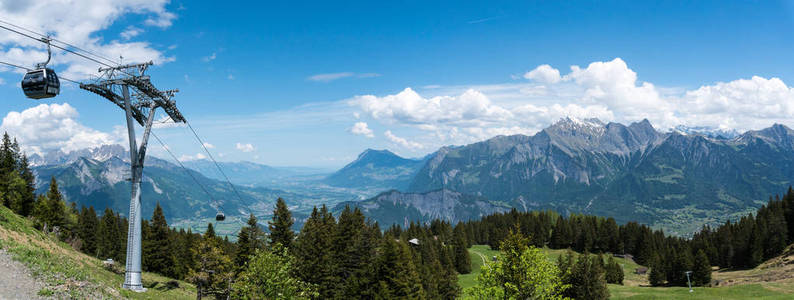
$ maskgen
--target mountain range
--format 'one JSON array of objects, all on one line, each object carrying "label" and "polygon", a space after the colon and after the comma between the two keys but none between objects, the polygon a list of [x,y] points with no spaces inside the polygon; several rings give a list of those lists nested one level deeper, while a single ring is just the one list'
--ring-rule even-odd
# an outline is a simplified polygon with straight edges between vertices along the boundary
[{"label": "mountain range", "polygon": [[772,195],[782,193],[794,179],[794,131],[778,123],[763,130],[749,131],[730,139],[695,133],[683,134],[678,131],[660,133],[646,120],[628,125],[602,122],[596,119],[581,120],[566,118],[533,135],[500,136],[481,142],[456,148],[446,147],[436,152],[418,172],[409,185],[407,192],[418,193],[444,188],[505,203],[521,210],[552,209],[562,213],[584,213],[615,217],[618,222],[638,221],[684,234],[703,225],[722,222],[726,219],[743,215],[759,207]]},{"label": "mountain range", "polygon": [[[668,132],[659,132],[646,120],[626,125],[592,119],[565,118],[533,135],[500,136],[464,146],[444,147],[421,159],[403,158],[387,150],[366,150],[348,165],[327,176],[314,169],[275,168],[249,162],[231,163],[220,164],[242,195],[241,201],[210,160],[185,162],[193,176],[206,185],[215,199],[220,199],[224,210],[241,213],[251,207],[260,215],[268,214],[273,201],[280,196],[302,215],[314,205],[326,204],[339,211],[346,205],[358,206],[383,226],[439,218],[455,222],[510,209],[527,210],[550,209],[564,214],[583,213],[614,217],[619,222],[637,221],[685,235],[707,224],[717,224],[752,212],[773,195],[781,193],[794,181],[794,131],[779,123],[762,130],[741,133],[697,127],[678,127]],[[122,146],[105,146],[68,153],[51,153],[29,157],[40,180],[39,191],[45,191],[48,177],[55,175],[68,197],[101,209],[108,206],[124,214],[128,208],[129,185],[124,179],[128,171],[128,155]],[[183,169],[164,160],[151,156],[146,162],[143,187],[144,215],[150,214],[155,201],[160,201],[169,217],[184,219],[209,217],[214,213],[213,204]]]},{"label": "mountain range", "polygon": [[[182,168],[177,165],[150,155],[146,160],[141,187],[143,216],[152,215],[156,203],[160,203],[169,221],[180,219],[200,219],[213,217],[218,210],[223,211],[228,215],[246,215],[250,212],[261,215],[270,213],[277,197],[284,197],[293,208],[301,206],[300,201],[306,201],[305,196],[280,190],[261,187],[231,186],[226,182],[210,178],[195,170]],[[79,205],[93,206],[100,212],[108,207],[124,215],[128,212],[130,195],[129,172],[129,154],[121,145],[107,145],[96,148],[79,150],[68,153],[52,152],[41,156],[32,154],[30,160],[37,178],[37,193],[45,193],[49,186],[49,178],[55,177],[66,199]]]}]

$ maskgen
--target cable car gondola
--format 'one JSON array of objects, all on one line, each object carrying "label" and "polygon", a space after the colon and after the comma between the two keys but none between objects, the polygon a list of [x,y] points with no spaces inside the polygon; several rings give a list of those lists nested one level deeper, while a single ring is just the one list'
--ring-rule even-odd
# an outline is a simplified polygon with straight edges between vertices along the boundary
[{"label": "cable car gondola", "polygon": [[219,211],[218,213],[217,211],[216,217],[216,221],[223,221],[225,220],[225,216],[223,212]]},{"label": "cable car gondola", "polygon": [[42,68],[39,69],[28,71],[21,82],[21,86],[26,97],[33,99],[41,99],[54,97],[58,95],[60,90],[60,83],[55,71],[49,68]]},{"label": "cable car gondola", "polygon": [[50,62],[51,54],[49,39],[41,39],[47,44],[48,58],[46,62],[37,64],[35,70],[29,70],[25,75],[21,83],[21,86],[26,97],[33,99],[41,99],[54,97],[58,95],[60,90],[60,82],[54,70],[45,66]]}]

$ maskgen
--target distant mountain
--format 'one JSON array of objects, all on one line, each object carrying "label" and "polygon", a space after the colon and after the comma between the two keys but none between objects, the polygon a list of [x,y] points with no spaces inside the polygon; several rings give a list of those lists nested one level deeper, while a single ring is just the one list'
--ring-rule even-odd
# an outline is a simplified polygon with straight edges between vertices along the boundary
[{"label": "distant mountain", "polygon": [[446,189],[505,203],[522,210],[553,209],[563,213],[588,213],[615,217],[619,222],[638,221],[681,233],[691,232],[705,223],[716,223],[753,211],[772,195],[783,192],[794,180],[794,134],[791,129],[777,124],[764,130],[747,132],[731,139],[710,137],[702,134],[660,133],[646,120],[626,126],[618,123],[604,123],[596,119],[582,120],[566,118],[532,136],[499,136],[485,141],[455,148],[443,147],[429,158],[408,184],[407,192],[418,193]]},{"label": "distant mountain", "polygon": [[680,125],[673,128],[672,130],[677,132],[683,135],[702,135],[709,138],[716,139],[732,139],[740,135],[740,133],[734,129],[722,129],[710,127],[700,126],[691,127],[683,125]]},{"label": "distant mountain", "polygon": [[47,152],[42,156],[37,154],[33,154],[27,158],[32,166],[55,165],[59,165],[71,163],[81,158],[87,158],[99,161],[105,161],[111,158],[116,157],[128,162],[130,158],[129,153],[123,146],[115,144],[117,145],[103,145],[99,147],[82,149],[65,153],[59,150]]},{"label": "distant mountain", "polygon": [[508,205],[494,203],[483,197],[465,195],[458,192],[447,190],[439,190],[423,193],[402,193],[395,190],[380,194],[368,200],[355,202],[342,202],[333,209],[334,212],[342,211],[345,206],[359,207],[365,215],[377,221],[383,228],[396,224],[407,227],[410,222],[426,222],[435,219],[440,219],[455,223],[475,219],[498,212],[504,212],[511,209]]},{"label": "distant mountain", "polygon": [[[159,158],[148,156],[145,162],[142,184],[142,215],[146,217],[151,216],[156,203],[160,203],[168,219],[196,219],[212,217],[217,211],[214,206],[219,206],[228,216],[247,215],[250,208],[257,215],[269,214],[276,199],[282,196],[293,207],[300,206],[300,202],[306,200],[305,196],[273,189],[236,186],[240,198],[228,183],[206,177],[194,170],[188,170],[189,174],[178,166]],[[54,176],[68,201],[76,202],[79,207],[92,205],[100,212],[108,207],[124,215],[128,214],[130,197],[129,169],[128,154],[123,147],[117,145],[81,150],[66,154],[57,152],[42,156],[35,156],[33,171],[37,176],[37,193],[44,193],[49,187],[49,178]],[[211,198],[196,184],[191,175],[210,193]]]},{"label": "distant mountain", "polygon": [[332,186],[351,188],[380,188],[381,190],[390,189],[405,189],[408,185],[418,170],[423,164],[425,160],[403,158],[387,150],[379,150],[367,149],[358,156],[358,158],[338,171],[325,178],[323,182]]}]

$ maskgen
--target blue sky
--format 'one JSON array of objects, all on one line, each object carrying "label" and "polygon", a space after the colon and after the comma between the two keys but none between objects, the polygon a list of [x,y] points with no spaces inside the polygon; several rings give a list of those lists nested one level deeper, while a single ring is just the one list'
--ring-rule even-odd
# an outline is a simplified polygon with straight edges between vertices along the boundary
[{"label": "blue sky", "polygon": [[[274,165],[339,167],[367,148],[388,148],[404,156],[419,157],[443,145],[472,143],[498,134],[533,133],[563,116],[598,117],[604,121],[632,122],[647,118],[660,130],[680,124],[747,130],[765,127],[777,121],[793,127],[794,95],[790,86],[794,79],[794,2],[760,1],[665,1],[553,2],[525,1],[441,2],[419,1],[274,2],[266,1],[238,4],[210,1],[155,1],[145,4],[128,1],[89,0],[69,8],[46,3],[2,5],[0,19],[37,30],[113,58],[123,55],[126,62],[152,58],[159,64],[149,72],[158,88],[180,88],[176,103],[222,160],[248,160]],[[30,152],[114,142],[122,138],[123,113],[98,97],[68,86],[58,98],[42,101],[25,100],[17,86],[21,74],[5,68],[2,73],[0,114],[29,110],[29,114],[13,115],[2,126],[19,137]],[[43,48],[0,31],[1,61],[31,64]],[[176,153],[186,159],[201,152],[185,128],[156,128]],[[53,66],[65,76],[82,78],[97,65],[56,54]],[[78,5],[93,5],[95,12],[85,14]],[[769,108],[741,113],[756,104]],[[165,156],[155,143],[151,154]],[[74,12],[62,18],[65,8]]]}]

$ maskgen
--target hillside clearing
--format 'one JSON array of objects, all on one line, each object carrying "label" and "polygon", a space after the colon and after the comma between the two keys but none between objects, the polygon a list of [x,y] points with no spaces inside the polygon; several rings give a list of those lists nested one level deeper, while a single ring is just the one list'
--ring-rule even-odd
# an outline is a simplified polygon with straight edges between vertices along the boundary
[{"label": "hillside clearing", "polygon": [[[195,287],[188,283],[175,280],[155,274],[143,272],[143,285],[149,289],[144,293],[135,293],[121,288],[124,278],[123,272],[119,274],[105,269],[99,259],[78,252],[65,243],[59,241],[54,237],[34,229],[31,222],[15,214],[5,207],[0,206],[0,247],[14,259],[27,267],[35,278],[43,282],[45,286],[34,293],[41,295],[52,295],[58,298],[77,298],[81,299],[96,298],[164,299],[195,299]],[[15,298],[15,295],[0,295],[0,298]]]}]

